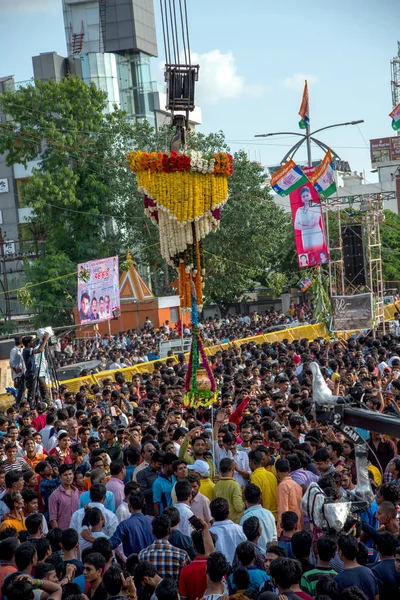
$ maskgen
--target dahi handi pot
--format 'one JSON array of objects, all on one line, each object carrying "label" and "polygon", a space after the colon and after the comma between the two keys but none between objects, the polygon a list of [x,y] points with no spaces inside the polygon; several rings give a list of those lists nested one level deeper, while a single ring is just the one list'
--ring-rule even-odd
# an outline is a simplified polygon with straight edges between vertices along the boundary
[{"label": "dahi handi pot", "polygon": [[198,391],[211,391],[212,385],[212,384],[208,377],[206,370],[203,366],[199,366],[197,371],[196,378],[197,387]]}]

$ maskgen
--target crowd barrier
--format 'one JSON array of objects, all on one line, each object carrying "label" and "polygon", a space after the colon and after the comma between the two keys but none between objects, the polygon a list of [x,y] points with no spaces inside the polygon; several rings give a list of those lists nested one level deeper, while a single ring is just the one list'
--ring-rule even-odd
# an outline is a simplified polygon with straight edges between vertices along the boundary
[{"label": "crowd barrier", "polygon": [[[240,339],[230,342],[204,348],[207,356],[213,355],[220,351],[227,349],[234,344],[239,346],[243,344],[252,343],[261,344],[265,342],[271,343],[276,341],[289,340],[289,342],[306,338],[312,340],[319,338],[329,339],[330,333],[324,323],[318,323],[313,325],[309,324],[286,329],[279,331]],[[61,383],[68,386],[68,390],[75,393],[79,391],[80,386],[97,384],[101,385],[104,380],[108,378],[115,379],[115,373],[119,372],[123,373],[129,381],[134,373],[153,372],[155,363],[163,363],[168,359],[165,358],[154,361],[141,363],[137,365],[116,370],[99,372],[89,376],[62,381]],[[393,320],[395,312],[400,311],[400,303],[385,305],[385,321],[389,321]],[[336,333],[335,337],[346,339],[356,332],[343,332],[341,333]],[[11,397],[7,392],[0,394],[0,400]],[[177,356],[172,357],[177,363]]]}]

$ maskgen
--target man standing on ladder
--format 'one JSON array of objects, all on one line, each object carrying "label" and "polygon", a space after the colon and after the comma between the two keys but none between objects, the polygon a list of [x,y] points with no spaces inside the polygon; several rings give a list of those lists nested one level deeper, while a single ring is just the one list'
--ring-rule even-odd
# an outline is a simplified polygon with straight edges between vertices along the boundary
[{"label": "man standing on ladder", "polygon": [[15,339],[15,346],[11,349],[10,356],[10,365],[13,382],[14,386],[18,392],[16,399],[18,407],[24,395],[25,389],[25,363],[22,354],[22,346],[23,348],[21,337],[17,336]]},{"label": "man standing on ladder", "polygon": [[[22,353],[26,368],[25,377],[25,382],[27,389],[27,400],[31,406],[32,404],[36,389],[37,376],[39,379],[39,385],[40,383],[40,377],[38,372],[42,369],[37,369],[34,355],[42,353],[47,345],[49,334],[46,332],[40,345],[34,348],[35,343],[32,336],[23,336],[22,342],[24,347]],[[42,395],[42,384],[40,387]],[[47,388],[46,390],[46,398],[47,396]],[[44,387],[45,385],[45,379],[44,381]]]}]

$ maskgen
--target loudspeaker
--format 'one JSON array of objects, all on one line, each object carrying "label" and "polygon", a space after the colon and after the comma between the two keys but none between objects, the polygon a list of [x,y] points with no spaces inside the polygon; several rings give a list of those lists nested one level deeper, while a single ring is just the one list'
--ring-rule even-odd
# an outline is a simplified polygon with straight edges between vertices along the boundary
[{"label": "loudspeaker", "polygon": [[341,230],[343,254],[343,267],[345,280],[350,284],[356,286],[365,286],[367,282],[366,278],[365,257],[361,225],[352,225],[350,226],[343,226]]},{"label": "loudspeaker", "polygon": [[121,313],[121,312],[120,308],[117,308],[112,311],[113,317],[115,319],[119,317]]}]

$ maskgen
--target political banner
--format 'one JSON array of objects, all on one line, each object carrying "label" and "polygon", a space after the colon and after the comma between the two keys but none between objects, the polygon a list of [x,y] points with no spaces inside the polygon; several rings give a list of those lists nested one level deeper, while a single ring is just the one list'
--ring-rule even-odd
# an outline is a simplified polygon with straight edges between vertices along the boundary
[{"label": "political banner", "polygon": [[343,331],[366,330],[373,328],[374,322],[373,306],[371,293],[365,293],[351,296],[332,296],[331,300],[332,306],[332,316],[330,330],[333,332]]},{"label": "political banner", "polygon": [[[309,181],[289,194],[294,231],[295,241],[299,267],[302,268],[323,264],[327,264],[329,260],[328,248],[323,224],[323,220],[320,199],[313,185]],[[313,172],[314,168],[308,168],[304,170],[307,177]]]},{"label": "political banner", "polygon": [[309,277],[305,277],[305,278],[301,280],[298,284],[298,286],[301,290],[302,292],[306,292],[307,289],[312,286],[313,282]]},{"label": "political banner", "polygon": [[78,265],[78,310],[80,323],[99,322],[108,320],[113,318],[113,311],[120,309],[119,278],[119,267],[118,256],[115,256],[82,263]]},{"label": "political banner", "polygon": [[336,191],[335,172],[333,158],[329,148],[319,167],[315,169],[315,171],[309,178],[321,198],[327,198]]},{"label": "political banner", "polygon": [[301,168],[291,159],[282,166],[279,170],[275,172],[271,178],[270,183],[271,188],[278,194],[284,197],[288,195],[293,191],[302,185],[308,182],[308,179]]}]

